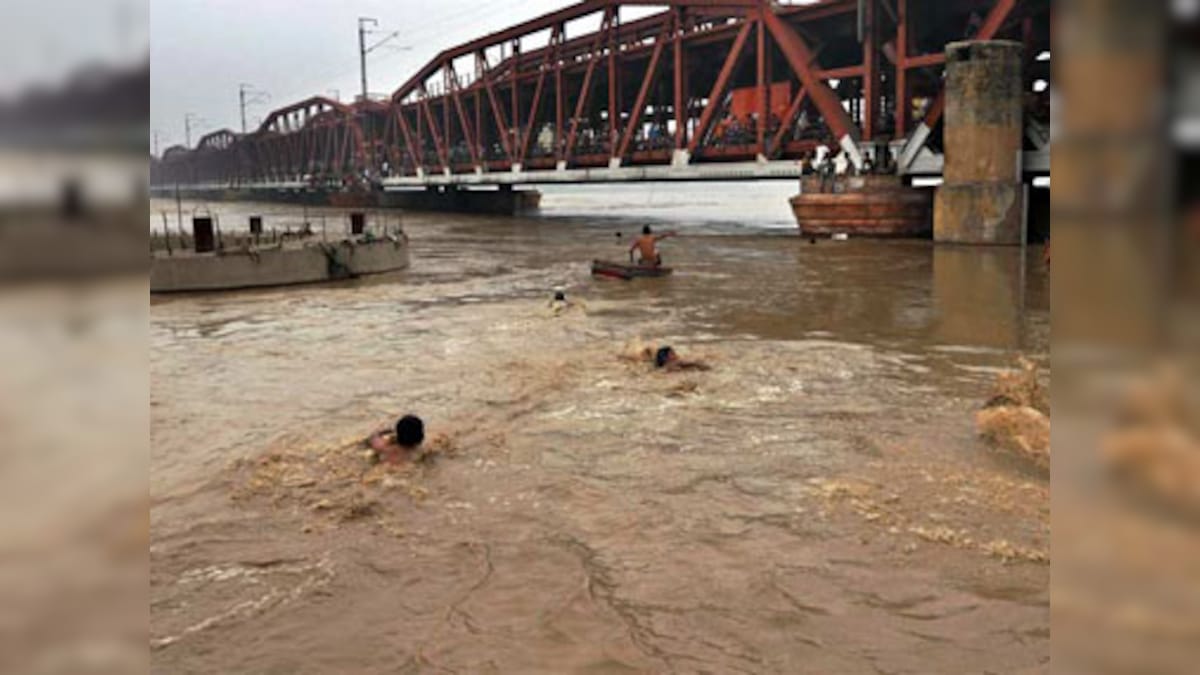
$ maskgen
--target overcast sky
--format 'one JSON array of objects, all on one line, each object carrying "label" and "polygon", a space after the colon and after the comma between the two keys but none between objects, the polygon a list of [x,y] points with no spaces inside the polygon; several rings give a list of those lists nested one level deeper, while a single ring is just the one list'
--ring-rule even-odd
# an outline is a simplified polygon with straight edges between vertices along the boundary
[{"label": "overcast sky", "polygon": [[147,49],[148,21],[145,0],[0,0],[0,98],[16,97],[31,87],[53,87],[60,84],[70,74],[85,64],[97,63],[121,65],[144,61]]},{"label": "overcast sky", "polygon": [[[204,119],[192,136],[193,145],[202,133],[226,127],[239,131],[238,85],[244,82],[269,93],[271,101],[252,106],[247,116],[251,127],[273,109],[312,95],[332,96],[335,89],[346,102],[358,92],[357,16],[377,18],[381,37],[395,30],[401,35],[367,57],[371,92],[388,94],[441,50],[574,3],[574,0],[257,0],[150,0],[152,128],[160,133],[160,150],[184,140],[184,116],[189,112]],[[405,52],[390,46],[412,48]]]}]

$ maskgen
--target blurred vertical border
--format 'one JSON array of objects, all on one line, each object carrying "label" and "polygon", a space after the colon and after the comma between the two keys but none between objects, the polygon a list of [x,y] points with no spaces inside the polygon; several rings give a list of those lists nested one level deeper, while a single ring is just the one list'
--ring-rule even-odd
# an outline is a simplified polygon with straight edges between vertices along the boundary
[{"label": "blurred vertical border", "polygon": [[146,281],[149,94],[148,11],[146,4],[121,0],[45,0],[35,3],[13,2],[0,7],[0,673],[126,673],[148,671],[148,398],[147,335],[148,289]]},{"label": "blurred vertical border", "polygon": [[1052,640],[1055,673],[1191,673],[1200,661],[1200,402],[1196,374],[1197,245],[1200,241],[1200,62],[1197,0],[1061,0],[1055,3],[1052,228],[1053,236],[1052,304],[1055,425],[1052,434]]}]

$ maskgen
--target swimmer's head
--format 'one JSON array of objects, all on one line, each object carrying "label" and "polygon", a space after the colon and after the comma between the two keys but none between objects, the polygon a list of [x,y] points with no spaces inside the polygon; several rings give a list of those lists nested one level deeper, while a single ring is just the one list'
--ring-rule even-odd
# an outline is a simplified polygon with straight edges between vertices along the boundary
[{"label": "swimmer's head", "polygon": [[645,225],[642,230],[643,234],[648,235],[652,233],[652,229],[649,225]]},{"label": "swimmer's head", "polygon": [[409,449],[415,448],[423,442],[424,438],[424,426],[423,422],[419,417],[412,415],[405,415],[396,422],[395,429],[395,440],[398,445],[404,448]]},{"label": "swimmer's head", "polygon": [[664,346],[659,348],[655,354],[654,360],[656,368],[663,368],[673,359],[674,355],[673,347],[668,346]]},{"label": "swimmer's head", "polygon": [[566,302],[565,292],[560,290],[556,290],[553,297],[553,300],[559,302]]}]

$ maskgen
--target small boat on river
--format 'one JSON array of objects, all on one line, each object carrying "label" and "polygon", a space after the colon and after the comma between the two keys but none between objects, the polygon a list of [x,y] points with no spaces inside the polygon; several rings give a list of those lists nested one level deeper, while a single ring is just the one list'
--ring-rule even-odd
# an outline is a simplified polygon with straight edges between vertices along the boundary
[{"label": "small boat on river", "polygon": [[630,280],[636,278],[643,278],[664,277],[673,273],[672,268],[667,267],[614,262],[601,260],[592,260],[592,274],[597,276]]}]

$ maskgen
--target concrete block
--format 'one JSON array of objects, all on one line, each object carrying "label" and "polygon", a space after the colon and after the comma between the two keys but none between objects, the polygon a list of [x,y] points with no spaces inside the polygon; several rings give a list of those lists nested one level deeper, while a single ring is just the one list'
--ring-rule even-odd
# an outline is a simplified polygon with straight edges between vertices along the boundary
[{"label": "concrete block", "polygon": [[1024,189],[1020,183],[967,183],[941,186],[937,192],[934,205],[934,241],[947,243],[1015,245],[1021,245],[1024,208]]}]

